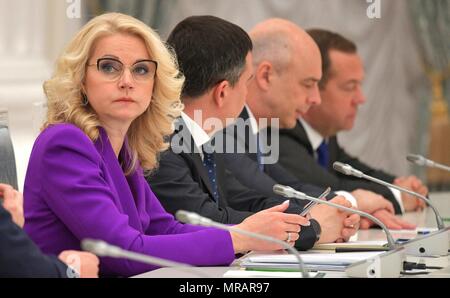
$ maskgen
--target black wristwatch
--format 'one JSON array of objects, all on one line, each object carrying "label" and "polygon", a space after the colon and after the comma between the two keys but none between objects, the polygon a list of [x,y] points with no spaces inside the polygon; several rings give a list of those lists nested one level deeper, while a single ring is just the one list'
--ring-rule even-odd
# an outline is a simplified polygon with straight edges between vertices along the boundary
[{"label": "black wristwatch", "polygon": [[319,223],[314,219],[310,219],[310,222],[313,228],[316,235],[316,239],[315,242],[318,242],[321,236],[321,227]]}]

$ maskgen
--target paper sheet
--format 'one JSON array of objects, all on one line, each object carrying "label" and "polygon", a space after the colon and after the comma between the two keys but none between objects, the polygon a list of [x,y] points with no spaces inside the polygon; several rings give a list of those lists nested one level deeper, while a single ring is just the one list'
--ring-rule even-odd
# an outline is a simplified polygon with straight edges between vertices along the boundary
[{"label": "paper sheet", "polygon": [[[238,270],[229,270],[222,276],[225,278],[301,278],[303,277],[301,273],[299,272],[280,272],[260,271]],[[316,272],[309,272],[309,277],[311,278],[316,277],[318,273]]]},{"label": "paper sheet", "polygon": [[[384,253],[382,252],[357,252],[353,253],[311,253],[301,254],[301,258],[305,264],[332,265],[348,265],[358,261],[368,259],[375,256]],[[272,255],[258,255],[250,256],[246,258],[249,262],[262,263],[288,263],[286,264],[298,263],[297,259],[294,255],[288,254],[276,255]]]}]

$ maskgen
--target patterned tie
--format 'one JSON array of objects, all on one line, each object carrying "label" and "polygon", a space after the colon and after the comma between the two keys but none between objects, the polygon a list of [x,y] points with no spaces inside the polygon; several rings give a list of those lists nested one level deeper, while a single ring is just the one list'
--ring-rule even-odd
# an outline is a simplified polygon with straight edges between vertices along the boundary
[{"label": "patterned tie", "polygon": [[318,162],[324,169],[328,169],[329,163],[329,150],[327,142],[324,140],[318,148],[317,150]]},{"label": "patterned tie", "polygon": [[219,200],[218,185],[217,187],[216,174],[216,166],[214,153],[206,153],[203,147],[203,164],[207,170],[209,179],[211,183],[212,187],[214,201],[215,200],[217,204]]}]

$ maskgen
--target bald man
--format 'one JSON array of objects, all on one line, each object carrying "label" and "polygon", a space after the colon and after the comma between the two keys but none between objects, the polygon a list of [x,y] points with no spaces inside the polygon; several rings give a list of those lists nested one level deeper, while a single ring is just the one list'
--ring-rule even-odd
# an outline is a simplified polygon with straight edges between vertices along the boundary
[{"label": "bald man", "polygon": [[[293,23],[283,19],[270,19],[259,24],[251,30],[250,35],[254,44],[253,57],[254,78],[249,87],[247,104],[240,116],[242,120],[249,120],[253,125],[252,130],[254,134],[253,141],[258,143],[256,147],[262,148],[269,143],[273,150],[278,144],[277,134],[273,132],[278,128],[264,127],[264,119],[270,120],[279,119],[279,128],[287,129],[294,128],[297,123],[297,119],[311,108],[320,104],[321,100],[318,84],[322,76],[322,60],[319,48],[310,35]],[[387,226],[396,228],[398,220],[394,215],[394,208],[393,204],[381,196],[372,192],[360,189],[349,192],[335,189],[335,193],[346,198],[346,204],[372,214],[378,214],[377,210],[385,210],[388,215],[384,215],[380,218]],[[254,154],[246,150],[248,157],[252,159],[260,170],[272,178],[272,182],[292,186],[299,182],[298,178],[281,166],[276,159],[274,164],[272,155],[269,162],[265,155],[270,150],[263,150]],[[245,171],[241,161],[229,159],[226,164],[230,171],[244,184],[248,187],[263,191],[270,191],[271,184],[267,183],[263,184],[253,178],[247,165]],[[317,206],[311,210],[311,216],[320,222],[322,228],[328,229],[339,224],[349,228],[354,226],[353,219],[350,215],[343,223],[336,222],[337,217],[327,206]],[[245,137],[237,136],[236,141],[243,141]]]},{"label": "bald man", "polygon": [[257,121],[262,118],[279,118],[281,128],[290,128],[295,126],[298,117],[312,106],[320,104],[321,100],[317,85],[322,76],[320,51],[315,43],[309,35],[295,24],[281,19],[271,19],[259,24],[251,30],[250,35],[254,44],[254,70],[255,79],[250,83],[247,104]]},{"label": "bald man", "polygon": [[[335,161],[347,163],[371,176],[412,190],[427,196],[427,189],[418,178],[413,176],[397,178],[390,174],[373,168],[346,153],[338,143],[337,134],[341,131],[349,130],[353,128],[358,109],[366,101],[362,89],[362,84],[365,74],[362,60],[357,51],[357,46],[350,40],[334,32],[320,29],[315,29],[308,32],[320,47],[323,62],[323,78],[320,83],[321,104],[313,107],[299,119],[295,129],[282,131],[280,138],[281,147],[280,162],[294,174],[298,177],[319,185],[334,185],[350,191],[357,188],[363,188],[377,193],[389,199],[394,204],[397,213],[404,211],[415,211],[425,207],[423,201],[410,196],[374,183],[337,174],[332,167]],[[327,156],[328,158],[321,160],[320,156]],[[400,222],[397,228],[404,228]]]},{"label": "bald man", "polygon": [[[316,85],[321,77],[321,62],[317,47],[311,39],[303,30],[293,23],[279,19],[271,19],[256,26],[250,33],[258,60],[254,62],[253,80],[249,82],[249,92],[246,100],[249,105],[245,107],[234,130],[226,130],[246,153],[226,154],[226,167],[242,184],[260,193],[268,196],[273,195],[273,185],[278,184],[287,185],[314,196],[318,196],[322,190],[314,193],[317,187],[303,183],[286,171],[275,162],[265,163],[269,158],[263,158],[258,150],[252,152],[252,148],[259,148],[259,126],[256,120],[262,117],[270,119],[275,118],[280,119],[280,127],[290,127],[294,125],[300,112],[307,110],[309,106],[320,102],[320,98],[314,88],[307,88],[306,85]],[[343,213],[334,208],[320,205],[312,208],[309,215],[318,223],[316,233],[317,237],[316,242],[321,243],[345,241],[358,230],[359,216]],[[349,207],[353,206],[343,197],[338,196],[334,193],[327,198],[334,202]],[[306,68],[302,68],[303,61],[299,61],[290,53],[297,53],[305,57],[309,62]],[[240,126],[244,122],[250,122],[251,135]],[[272,57],[277,63],[261,58],[267,55]],[[259,88],[263,89],[266,93],[256,94]],[[277,102],[278,97],[285,99]],[[313,54],[313,59],[307,59]]]}]

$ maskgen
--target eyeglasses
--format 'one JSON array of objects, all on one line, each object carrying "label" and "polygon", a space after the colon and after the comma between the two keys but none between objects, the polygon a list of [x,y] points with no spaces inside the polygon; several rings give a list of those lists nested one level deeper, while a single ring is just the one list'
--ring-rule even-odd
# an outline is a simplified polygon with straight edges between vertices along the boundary
[{"label": "eyeglasses", "polygon": [[[107,81],[115,81],[122,77],[125,68],[126,68],[122,62],[116,59],[112,58],[99,58],[96,64],[91,64],[86,66],[96,66],[98,70]],[[158,65],[156,61],[152,60],[141,60],[130,66],[126,67],[129,68],[133,78],[137,82],[149,82],[153,80],[156,74],[157,69]]]}]

